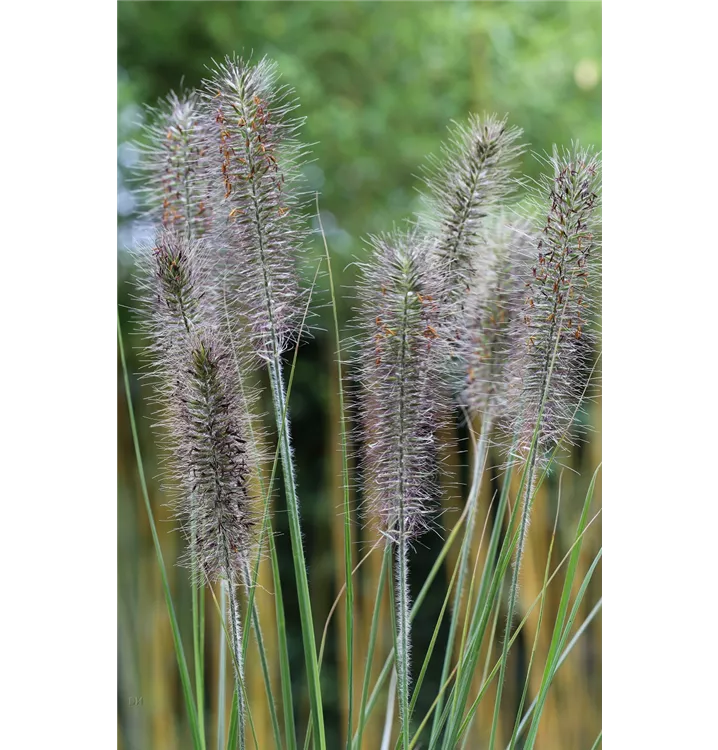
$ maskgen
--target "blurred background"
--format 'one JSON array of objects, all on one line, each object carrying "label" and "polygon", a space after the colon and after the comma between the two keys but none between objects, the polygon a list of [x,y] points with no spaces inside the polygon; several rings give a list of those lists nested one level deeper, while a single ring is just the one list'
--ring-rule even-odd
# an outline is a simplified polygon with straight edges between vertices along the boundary
[{"label": "blurred background", "polygon": [[[161,488],[146,385],[140,379],[132,301],[132,262],[127,250],[147,237],[132,190],[133,140],[139,137],[144,107],[172,90],[199,85],[209,61],[234,52],[275,58],[284,81],[296,89],[306,121],[302,138],[312,145],[313,161],[304,168],[309,188],[319,192],[322,221],[332,255],[343,333],[350,333],[353,261],[364,256],[363,236],[390,229],[418,210],[419,172],[428,154],[438,152],[450,120],[462,120],[469,112],[509,114],[510,122],[524,128],[524,138],[538,154],[574,140],[601,149],[601,5],[589,2],[270,2],[119,2],[118,7],[118,300],[150,493],[192,672],[190,594],[186,571],[175,564],[183,542],[173,530]],[[118,747],[133,750],[191,747],[164,598],[141,493],[118,362]],[[336,370],[328,315],[325,277],[315,297],[316,329],[300,351],[290,404],[309,573],[318,640],[343,580],[341,503]],[[542,721],[537,748],[549,750],[588,750],[600,729],[600,615],[558,672]],[[600,399],[587,408],[593,430],[589,442],[574,449],[562,481],[562,506],[554,560],[559,561],[570,544],[587,483],[600,460]],[[284,501],[276,495],[275,522],[289,634],[296,714],[303,732],[308,702]],[[341,747],[347,708],[341,606],[328,627],[322,675],[328,748]],[[527,609],[540,589],[556,508],[557,475],[551,477],[537,498],[523,570],[520,607]],[[514,648],[505,694],[500,740],[509,737],[537,625],[535,611]],[[358,578],[355,658],[363,662],[381,556],[374,554],[365,563]],[[414,654],[425,654],[456,557],[451,555],[445,573],[437,579],[414,627]],[[206,644],[209,744],[215,746],[217,659],[220,626],[209,596]],[[251,653],[247,670],[252,711],[261,748],[272,746],[262,680]],[[560,574],[549,590],[528,700],[540,678],[562,583]],[[411,562],[412,588],[419,589],[443,541],[437,534],[421,540]],[[443,650],[436,648],[414,715],[420,718],[428,710],[438,688]],[[275,637],[270,573],[262,569],[259,600],[270,656]],[[491,689],[480,705],[466,748],[483,748],[494,707]],[[457,414],[455,436],[459,448],[446,458],[456,481],[466,482],[467,435]],[[442,524],[447,532],[458,517],[463,501],[461,488],[445,491]],[[600,544],[600,517],[587,536],[580,563],[585,572]],[[376,658],[377,674],[391,643],[389,612],[385,607]],[[376,536],[372,526],[356,522],[355,562]],[[384,702],[363,742],[372,750],[380,745]],[[499,478],[495,471],[481,501],[480,529]],[[600,596],[600,574],[592,582],[579,623]],[[523,158],[523,173],[536,177],[542,166],[529,152]],[[312,238],[309,260],[323,254],[320,238]],[[500,637],[482,658],[497,661]],[[600,507],[600,480],[593,508]]]}]

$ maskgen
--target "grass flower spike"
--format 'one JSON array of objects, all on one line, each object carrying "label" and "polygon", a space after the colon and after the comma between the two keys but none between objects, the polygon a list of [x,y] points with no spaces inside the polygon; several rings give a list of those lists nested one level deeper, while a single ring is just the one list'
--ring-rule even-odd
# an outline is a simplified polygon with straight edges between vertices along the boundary
[{"label": "grass flower spike", "polygon": [[265,58],[255,65],[228,58],[215,68],[211,79],[205,82],[203,93],[208,126],[206,167],[213,186],[216,245],[227,253],[228,288],[247,328],[254,349],[264,359],[276,358],[289,347],[297,333],[303,308],[296,270],[297,259],[301,254],[305,233],[300,229],[299,200],[296,188],[298,169],[304,151],[295,137],[301,121],[291,116],[297,105],[289,88],[277,85],[276,65]]},{"label": "grass flower spike", "polygon": [[404,748],[408,742],[410,720],[409,711],[410,652],[408,558],[408,544],[429,526],[437,493],[437,441],[435,433],[442,422],[448,402],[448,389],[446,385],[447,339],[444,334],[443,281],[431,273],[427,258],[427,246],[416,233],[385,236],[373,239],[371,260],[361,266],[363,275],[359,289],[361,324],[361,373],[365,484],[365,503],[381,521],[381,528],[389,543],[395,546],[396,617],[397,621],[397,681]]},{"label": "grass flower spike", "polygon": [[143,178],[144,186],[143,192],[148,216],[153,222],[166,230],[179,231],[190,239],[206,236],[211,226],[211,210],[206,182],[203,178],[202,162],[205,155],[205,121],[201,112],[200,101],[197,93],[191,92],[179,97],[173,92],[155,108],[149,110],[150,124],[145,129],[147,143],[139,145],[140,161],[139,170]]},{"label": "grass flower spike", "polygon": [[207,258],[210,250],[202,241],[191,242],[185,235],[169,230],[160,232],[154,249],[141,257],[144,269],[139,284],[144,296],[146,317],[145,327],[152,341],[149,354],[157,387],[158,415],[166,458],[165,478],[189,546],[183,562],[191,569],[195,586],[222,581],[228,592],[231,640],[240,705],[240,738],[244,730],[242,632],[236,589],[239,584],[250,585],[247,574],[254,545],[254,516],[249,489],[250,480],[259,463],[255,444],[249,440],[248,391],[239,381],[233,353],[226,344],[213,299],[212,265]]},{"label": "grass flower spike", "polygon": [[528,222],[499,214],[489,219],[485,234],[485,246],[483,262],[475,275],[466,303],[466,318],[467,332],[464,355],[467,363],[467,376],[464,397],[472,413],[481,415],[483,420],[492,424],[506,413],[508,388],[510,373],[509,368],[518,300],[523,292],[519,274],[532,243],[531,230]]},{"label": "grass flower spike", "polygon": [[508,126],[506,120],[494,116],[482,117],[472,115],[466,124],[453,124],[448,143],[443,145],[441,157],[431,158],[426,174],[427,193],[423,196],[425,209],[420,219],[420,225],[435,241],[432,253],[434,262],[446,268],[451,293],[456,297],[461,298],[470,287],[476,270],[476,254],[483,241],[483,227],[486,217],[506,200],[513,190],[512,171],[523,147],[517,142],[523,133],[520,129]]},{"label": "grass flower spike", "polygon": [[267,364],[279,444],[301,620],[315,741],[322,750],[326,746],[318,663],[292,453],[290,427],[281,356],[299,335],[305,307],[297,275],[297,263],[305,240],[297,184],[303,149],[296,137],[301,121],[291,116],[297,105],[289,88],[277,84],[276,65],[265,58],[253,66],[241,59],[227,58],[215,67],[211,78],[203,84],[204,111],[209,123],[206,167],[211,182],[215,215],[213,235],[216,248],[224,255],[224,282],[239,327],[254,353]]},{"label": "grass flower spike", "polygon": [[512,383],[510,430],[516,445],[518,460],[526,464],[522,484],[521,513],[510,590],[502,659],[491,734],[492,745],[496,735],[511,627],[518,594],[519,574],[528,528],[538,468],[548,465],[550,450],[566,435],[581,401],[590,371],[590,313],[593,293],[590,271],[596,260],[599,224],[600,165],[597,155],[573,146],[570,151],[555,149],[548,162],[552,173],[541,178],[534,192],[534,201],[538,210],[546,217],[533,254],[519,276],[524,288],[521,303],[514,325],[516,353],[512,366],[515,373]]},{"label": "grass flower spike", "polygon": [[[539,181],[517,180],[524,132],[505,117],[472,115],[449,126],[446,140],[424,168],[420,212],[399,229],[371,236],[358,257],[351,341],[343,340],[344,310],[336,291],[350,274],[333,276],[334,255],[351,244],[351,217],[337,214],[325,234],[319,196],[308,184],[359,191],[352,170],[308,168],[297,99],[269,58],[229,56],[211,62],[197,91],[171,93],[150,109],[135,151],[139,154],[137,200],[126,200],[122,173],[118,206],[134,236],[151,225],[150,244],[132,250],[143,373],[155,437],[148,462],[123,337],[123,304],[118,311],[117,332],[134,455],[168,613],[187,720],[178,717],[175,692],[166,689],[169,744],[196,749],[335,750],[485,747],[532,750],[539,744],[597,747],[602,735],[558,731],[563,706],[548,693],[562,663],[601,608],[601,599],[589,611],[581,604],[602,554],[593,524],[598,468],[586,490],[580,514],[559,518],[584,482],[544,482],[561,448],[578,441],[594,413],[575,419],[592,384],[600,275],[600,156],[576,145],[545,155]],[[117,695],[141,696],[155,672],[135,669],[147,656],[163,670],[166,629],[153,623],[152,638],[124,637]],[[308,349],[299,347],[324,263],[334,329]],[[147,746],[155,729],[118,702],[124,744]],[[557,509],[552,534],[530,520],[538,486],[552,495],[544,506]],[[168,503],[180,543],[167,545],[155,517],[155,503]],[[597,459],[592,446],[566,457],[567,468],[580,474]],[[131,626],[150,592],[132,584],[132,605],[120,614]],[[323,257],[312,255],[309,198],[315,203]],[[295,402],[301,413],[296,469],[290,415]],[[167,551],[188,570],[168,577]],[[144,466],[159,466],[161,487],[148,483]],[[337,122],[356,131],[358,113],[346,111]],[[136,156],[121,144],[117,164],[124,169]],[[356,528],[355,486],[362,518],[373,530]],[[336,357],[330,381],[320,376],[329,355]],[[352,383],[352,420],[347,413],[346,383]],[[523,553],[531,557],[532,575],[522,575]],[[553,714],[545,734],[538,729],[542,714]],[[558,576],[564,583],[559,602],[551,582]],[[265,388],[267,414],[259,413],[260,388]],[[135,475],[120,492],[131,501]],[[144,564],[129,571],[146,581]],[[134,527],[133,505],[122,528]],[[543,144],[545,133],[533,123],[532,132]],[[442,538],[424,546],[435,529]]]},{"label": "grass flower spike", "polygon": [[536,461],[545,463],[547,453],[568,430],[586,386],[592,353],[592,315],[595,303],[596,269],[599,240],[600,161],[592,152],[577,147],[568,152],[555,150],[548,162],[553,173],[543,177],[534,191],[534,202],[546,218],[531,258],[525,263],[522,276],[523,292],[520,309],[515,321],[515,337],[518,351],[514,365],[518,387],[513,390],[513,411],[512,432],[520,434],[519,453],[526,458],[536,431]]}]

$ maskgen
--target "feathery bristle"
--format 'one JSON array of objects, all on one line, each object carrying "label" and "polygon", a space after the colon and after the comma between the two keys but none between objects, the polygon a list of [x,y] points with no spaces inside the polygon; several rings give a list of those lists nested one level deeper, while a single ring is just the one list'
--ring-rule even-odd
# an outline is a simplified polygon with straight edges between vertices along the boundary
[{"label": "feathery bristle", "polygon": [[140,273],[137,284],[142,299],[143,327],[150,340],[146,353],[150,376],[155,384],[156,416],[164,457],[167,488],[187,537],[189,549],[183,562],[195,569],[202,582],[222,576],[235,582],[245,569],[252,546],[252,513],[248,485],[258,461],[257,444],[249,442],[249,415],[254,394],[240,379],[241,368],[235,360],[238,355],[229,348],[213,297],[211,248],[202,240],[191,241],[184,235],[168,230],[159,232],[154,248],[138,251]]},{"label": "feathery bristle", "polygon": [[140,247],[134,251],[137,274],[135,281],[139,305],[142,315],[141,324],[150,341],[145,354],[150,370],[150,374],[158,383],[173,375],[176,364],[173,360],[173,354],[182,343],[191,330],[212,320],[216,314],[212,291],[213,266],[211,259],[211,249],[204,240],[191,241],[184,235],[176,233],[172,230],[159,230],[153,247]]},{"label": "feathery bristle", "polygon": [[144,128],[148,143],[138,145],[140,157],[139,168],[143,181],[142,192],[148,218],[164,229],[182,233],[191,239],[206,235],[211,225],[211,210],[207,193],[207,186],[202,173],[201,163],[204,156],[204,137],[205,122],[202,116],[199,97],[195,92],[186,93],[180,98],[173,92],[155,108],[149,110],[150,124]]},{"label": "feathery bristle", "polygon": [[472,281],[465,308],[467,330],[463,350],[467,366],[467,376],[463,396],[472,413],[481,415],[486,422],[493,423],[505,413],[514,318],[517,308],[517,297],[523,293],[523,286],[517,274],[531,247],[532,240],[529,223],[518,218],[510,220],[501,213],[488,218],[484,232],[485,256]]},{"label": "feathery bristle", "polygon": [[424,231],[435,239],[432,255],[435,263],[447,268],[449,286],[454,296],[460,297],[465,293],[475,272],[475,253],[482,240],[482,226],[485,218],[509,196],[513,189],[512,172],[517,158],[524,148],[517,142],[522,134],[522,129],[507,126],[507,120],[493,116],[481,117],[472,114],[466,124],[453,124],[448,142],[442,145],[441,157],[431,157],[425,179],[429,192],[422,196],[425,204],[425,213],[418,220]]},{"label": "feathery bristle", "polygon": [[[361,265],[362,274],[359,289],[361,327],[360,357],[361,412],[364,448],[365,502],[371,513],[380,517],[384,533],[392,539],[415,537],[428,527],[437,492],[437,429],[444,421],[449,398],[447,383],[448,340],[445,332],[446,307],[442,299],[443,280],[432,274],[426,258],[427,244],[415,232],[373,238],[371,259]],[[399,527],[400,503],[404,522],[403,529]]]},{"label": "feathery bristle", "polygon": [[248,442],[247,416],[240,397],[232,356],[215,332],[208,333],[190,338],[185,372],[178,377],[178,393],[173,405],[175,413],[171,422],[175,431],[176,449],[176,469],[182,471],[183,498],[179,509],[188,526],[195,530],[194,543],[190,537],[190,557],[196,555],[202,574],[211,582],[225,576],[234,581],[243,580],[252,549],[254,520],[249,485],[254,466],[253,448]]},{"label": "feathery bristle", "polygon": [[530,262],[525,264],[522,274],[523,291],[520,310],[515,322],[516,357],[515,362],[516,386],[513,390],[514,412],[511,430],[520,436],[519,453],[526,455],[536,426],[540,420],[537,451],[539,461],[566,432],[580,403],[590,372],[593,336],[591,331],[595,290],[598,280],[595,273],[599,248],[600,162],[597,155],[574,146],[570,151],[555,151],[548,161],[553,174],[543,176],[534,192],[534,200],[546,217]]},{"label": "feathery bristle", "polygon": [[289,346],[298,332],[302,309],[296,264],[306,234],[301,229],[300,206],[296,187],[303,151],[295,136],[301,121],[290,116],[297,106],[289,89],[277,85],[276,65],[265,58],[253,66],[242,60],[226,58],[223,64],[217,64],[210,80],[204,82],[203,105],[209,124],[206,142],[208,174],[212,184],[215,213],[214,231],[216,244],[226,252],[227,280],[235,309],[241,314],[255,351],[265,359],[276,357]]}]

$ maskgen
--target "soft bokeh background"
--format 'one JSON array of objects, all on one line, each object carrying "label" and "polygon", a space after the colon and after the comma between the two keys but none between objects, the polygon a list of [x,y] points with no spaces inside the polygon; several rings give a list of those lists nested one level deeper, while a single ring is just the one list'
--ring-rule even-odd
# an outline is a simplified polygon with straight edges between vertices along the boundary
[{"label": "soft bokeh background", "polygon": [[[295,88],[307,119],[303,138],[313,144],[314,161],[304,169],[309,186],[320,193],[322,218],[342,294],[340,312],[344,329],[351,318],[352,261],[364,253],[362,236],[389,229],[416,211],[419,168],[429,153],[437,151],[449,121],[476,112],[508,113],[537,153],[574,140],[601,148],[601,7],[599,3],[301,2],[119,2],[118,7],[118,301],[128,347],[133,390],[150,489],[186,646],[190,646],[189,588],[185,571],[173,565],[182,545],[163,506],[145,385],[139,381],[131,297],[131,263],[125,249],[146,237],[131,190],[132,146],[145,105],[174,89],[199,85],[209,60],[234,52],[275,58],[285,81]],[[128,750],[189,748],[190,744],[166,611],[137,475],[122,384],[118,376],[118,612],[118,743]],[[341,518],[335,509],[341,503],[338,476],[336,383],[331,339],[320,329],[328,311],[319,309],[318,328],[300,352],[291,405],[306,548],[318,637],[343,579]],[[557,675],[543,719],[537,748],[551,750],[589,748],[600,727],[600,622],[593,625]],[[345,665],[340,607],[329,628],[322,674],[329,748],[341,746],[346,703],[342,682]],[[569,462],[579,473],[565,473],[558,542],[560,556],[565,552],[589,474],[600,462],[600,410],[597,402],[588,410],[595,429],[589,444],[577,449]],[[298,718],[304,725],[307,707],[300,633],[282,497],[277,498],[276,516]],[[529,606],[539,589],[556,505],[556,478],[552,477],[536,503],[523,576],[521,606]],[[502,720],[504,739],[510,731],[536,626],[533,615],[514,653]],[[366,643],[379,559],[372,555],[360,575],[356,619],[358,660]],[[208,598],[207,671],[209,741],[214,746],[218,626],[213,603]],[[444,594],[446,577],[435,584],[413,633],[415,654],[425,653]],[[250,658],[248,676],[261,747],[271,747],[261,679]],[[434,537],[422,541],[411,563],[415,589],[427,573],[442,540]],[[465,747],[482,748],[494,703],[490,690]],[[415,716],[422,717],[436,692],[441,666],[441,653],[431,663]],[[273,638],[270,579],[263,570],[261,604],[271,612],[264,620],[270,651]],[[463,500],[459,492],[446,492],[443,525],[449,529]],[[601,539],[598,522],[587,540],[580,564],[587,568]],[[458,479],[465,478],[466,453],[462,449],[449,458]],[[539,638],[537,661],[542,666],[550,635],[550,616]],[[363,747],[378,748],[383,709]],[[387,612],[378,653],[382,660],[391,639]],[[357,553],[372,539],[373,530],[357,526]],[[522,162],[526,175],[537,176],[540,163],[528,153]],[[583,617],[600,595],[600,578],[594,579]],[[548,593],[548,609],[560,597],[560,577]],[[319,257],[322,248],[315,239],[309,257]],[[491,488],[487,483],[482,508],[488,507]],[[465,430],[458,426],[459,445],[465,447]],[[321,288],[316,299],[318,307],[327,300]]]}]

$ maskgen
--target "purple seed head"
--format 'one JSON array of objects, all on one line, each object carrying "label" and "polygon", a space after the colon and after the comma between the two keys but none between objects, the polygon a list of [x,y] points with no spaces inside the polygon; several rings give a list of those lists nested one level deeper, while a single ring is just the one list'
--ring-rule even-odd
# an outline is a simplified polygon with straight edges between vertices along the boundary
[{"label": "purple seed head", "polygon": [[202,115],[199,98],[196,92],[188,92],[179,97],[173,92],[155,108],[149,110],[149,124],[144,129],[146,142],[138,146],[140,155],[139,172],[143,185],[140,191],[147,215],[153,223],[168,231],[180,232],[191,239],[206,236],[211,226],[211,208],[208,198],[208,190],[202,167],[204,155],[205,121]]},{"label": "purple seed head", "polygon": [[241,379],[247,365],[229,345],[214,298],[212,248],[202,240],[189,241],[186,235],[169,230],[160,231],[153,247],[138,251],[138,277],[143,329],[149,341],[145,351],[147,375],[153,382],[156,425],[164,458],[163,479],[190,547],[183,561],[196,570],[201,582],[241,573],[253,545],[253,513],[249,487],[259,462],[258,446],[248,423],[256,395]]},{"label": "purple seed head", "polygon": [[514,188],[513,171],[517,159],[524,149],[518,142],[522,134],[520,129],[508,126],[506,118],[500,119],[493,115],[482,117],[472,115],[466,124],[453,124],[448,142],[443,145],[440,157],[432,157],[426,170],[427,193],[423,197],[425,209],[418,222],[427,234],[435,239],[431,254],[435,263],[446,269],[449,287],[455,298],[465,294],[476,271],[477,257],[481,252],[484,220],[510,196]]},{"label": "purple seed head", "polygon": [[502,213],[487,218],[484,234],[484,244],[480,266],[476,270],[465,305],[466,333],[463,348],[467,374],[463,397],[471,412],[481,415],[482,419],[492,424],[505,415],[510,373],[509,364],[513,347],[514,323],[518,307],[517,302],[523,290],[519,275],[527,254],[531,249],[533,240],[529,223],[517,217],[510,218]]},{"label": "purple seed head", "polygon": [[447,386],[448,339],[445,327],[447,308],[442,296],[444,280],[432,273],[426,257],[429,248],[416,231],[372,238],[370,259],[361,265],[361,279],[358,287],[360,324],[359,349],[360,417],[364,449],[363,458],[366,515],[379,516],[383,533],[394,540],[414,538],[429,526],[437,491],[437,430],[445,421],[451,394]]},{"label": "purple seed head", "polygon": [[537,455],[540,462],[567,431],[579,406],[588,383],[593,352],[595,305],[599,283],[598,256],[600,244],[600,159],[591,151],[574,146],[569,150],[555,150],[547,161],[552,173],[541,177],[533,193],[534,202],[545,218],[531,255],[523,265],[521,275],[522,292],[514,326],[515,347],[511,431],[520,436],[519,455],[527,454],[536,426],[539,422]]},{"label": "purple seed head", "polygon": [[226,58],[223,63],[216,64],[210,79],[204,82],[202,96],[207,128],[205,165],[211,186],[215,216],[213,232],[216,246],[224,251],[227,289],[233,308],[240,317],[255,352],[262,358],[271,359],[286,349],[298,334],[302,308],[296,261],[302,253],[306,232],[302,229],[301,202],[297,187],[300,166],[304,152],[296,136],[301,121],[292,115],[297,106],[290,89],[277,83],[276,65],[265,58],[253,66],[241,59]]}]

